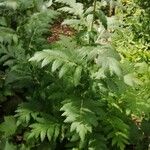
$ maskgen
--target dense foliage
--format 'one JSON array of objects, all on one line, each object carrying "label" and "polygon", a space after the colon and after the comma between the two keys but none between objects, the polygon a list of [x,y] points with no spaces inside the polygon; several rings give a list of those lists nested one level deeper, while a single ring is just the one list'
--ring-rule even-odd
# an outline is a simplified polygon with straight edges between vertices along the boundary
[{"label": "dense foliage", "polygon": [[[143,0],[76,0],[57,0],[53,1],[41,0],[0,0],[0,109],[0,150],[59,150],[126,150],[124,149],[148,150],[150,139],[150,59],[149,46],[150,39],[149,4],[148,0],[143,4]],[[53,24],[63,18],[62,25],[66,25],[74,29],[74,35],[69,37],[61,35],[59,40],[48,44],[47,38],[52,35],[50,30]]]}]

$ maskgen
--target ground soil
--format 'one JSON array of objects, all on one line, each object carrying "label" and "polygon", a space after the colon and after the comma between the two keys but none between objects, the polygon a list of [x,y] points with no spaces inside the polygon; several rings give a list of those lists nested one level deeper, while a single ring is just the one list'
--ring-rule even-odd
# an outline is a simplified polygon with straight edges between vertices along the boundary
[{"label": "ground soil", "polygon": [[69,36],[73,36],[75,34],[75,30],[67,25],[62,25],[62,23],[61,22],[57,22],[55,23],[54,23],[50,29],[51,33],[51,35],[47,38],[49,39],[47,39],[49,43],[51,43],[55,42],[59,40],[60,35]]}]

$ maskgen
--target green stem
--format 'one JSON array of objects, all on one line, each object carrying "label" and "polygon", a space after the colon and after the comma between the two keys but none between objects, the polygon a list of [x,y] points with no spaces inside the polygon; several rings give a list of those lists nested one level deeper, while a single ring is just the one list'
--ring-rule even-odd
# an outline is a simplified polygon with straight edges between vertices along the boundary
[{"label": "green stem", "polygon": [[83,103],[83,98],[81,101],[80,110],[80,115],[82,113]]},{"label": "green stem", "polygon": [[94,22],[95,21],[96,9],[97,0],[94,0],[94,4],[93,8],[94,6],[93,11],[93,18],[91,28],[91,32],[93,30]]}]

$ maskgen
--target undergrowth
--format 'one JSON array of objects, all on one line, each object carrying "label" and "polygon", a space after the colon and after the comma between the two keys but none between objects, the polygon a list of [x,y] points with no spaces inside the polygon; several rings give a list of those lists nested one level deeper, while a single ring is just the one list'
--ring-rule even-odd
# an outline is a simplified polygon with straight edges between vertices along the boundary
[{"label": "undergrowth", "polygon": [[[0,68],[0,103],[6,116],[1,116],[0,135],[0,150],[32,150],[36,149],[51,150],[55,150],[59,149],[63,150],[123,150],[132,147],[138,150],[144,150],[148,149],[150,131],[149,126],[150,94],[150,67],[148,63],[149,57],[148,46],[139,50],[140,44],[135,37],[136,34],[132,31],[134,38],[129,38],[126,26],[130,28],[128,22],[134,18],[121,22],[118,18],[123,8],[122,4],[113,0],[112,3],[95,1],[85,5],[85,1],[65,0],[45,1],[9,0],[5,1],[1,0],[0,3]],[[62,14],[66,14],[66,18],[62,23],[73,27],[76,31],[75,35],[70,37],[61,36],[59,41],[49,44],[47,40],[51,26]],[[106,12],[108,6],[114,7],[108,10],[116,9],[116,14]],[[131,46],[137,53],[135,57],[129,49]],[[119,26],[124,25],[123,31]],[[150,39],[142,39],[147,42]],[[60,8],[56,9],[57,4]],[[137,45],[133,45],[135,41]]]}]

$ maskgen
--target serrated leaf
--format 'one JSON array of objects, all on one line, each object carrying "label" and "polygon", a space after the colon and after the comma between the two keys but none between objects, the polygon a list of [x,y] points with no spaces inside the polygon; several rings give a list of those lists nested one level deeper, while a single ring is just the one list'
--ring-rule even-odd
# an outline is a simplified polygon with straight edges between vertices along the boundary
[{"label": "serrated leaf", "polygon": [[66,12],[73,14],[74,12],[72,8],[66,6],[64,7],[63,7],[57,10],[61,11]]},{"label": "serrated leaf", "polygon": [[43,67],[49,64],[51,61],[49,57],[46,57],[42,62],[41,67]]},{"label": "serrated leaf", "polygon": [[48,55],[44,54],[40,53],[42,52],[38,52],[34,54],[35,55],[28,60],[31,61],[35,61],[39,62],[40,61]]},{"label": "serrated leaf", "polygon": [[92,6],[86,9],[84,14],[87,15],[87,14],[91,14],[93,11],[93,7]]},{"label": "serrated leaf", "polygon": [[46,7],[50,7],[53,3],[53,0],[49,0],[49,1],[45,3]]},{"label": "serrated leaf", "polygon": [[7,61],[2,65],[5,66],[10,66],[14,64],[14,59],[11,59]]},{"label": "serrated leaf", "polygon": [[139,84],[141,84],[140,80],[135,77],[136,76],[132,74],[128,74],[124,76],[124,82],[128,85],[133,87]]},{"label": "serrated leaf", "polygon": [[76,87],[78,84],[79,84],[81,76],[82,70],[82,66],[78,66],[75,71],[74,76],[74,83]]},{"label": "serrated leaf", "polygon": [[42,130],[40,134],[41,141],[45,141],[44,140],[46,136],[46,132],[48,132],[46,130]]},{"label": "serrated leaf", "polygon": [[78,132],[82,142],[83,141],[85,140],[85,136],[86,136],[88,130],[86,128],[83,124],[79,124],[79,125],[76,130],[77,130],[77,134]]},{"label": "serrated leaf", "polygon": [[96,63],[100,65],[104,71],[107,70],[109,70],[111,74],[115,74],[120,77],[122,73],[121,68],[119,63],[115,58],[111,57],[105,57],[99,56],[97,60],[96,59]]},{"label": "serrated leaf", "polygon": [[65,1],[67,0],[64,1],[60,0],[56,0],[56,2],[60,2],[61,3],[66,4],[69,6],[65,6],[59,9],[58,10],[70,13],[74,15],[77,15],[81,17],[82,16],[84,11],[83,6],[83,4],[82,3],[78,3],[74,0]]},{"label": "serrated leaf", "polygon": [[92,132],[92,127],[88,125],[84,124],[81,122],[73,122],[71,125],[70,132],[71,130],[71,132],[76,130],[76,131],[79,135],[82,141],[84,141],[85,137],[88,132]]},{"label": "serrated leaf", "polygon": [[78,105],[78,103],[73,103],[71,102],[66,104],[60,109],[64,111],[64,112],[62,116],[66,116],[66,118],[64,122],[69,123],[71,123],[70,131],[72,132],[74,131],[79,134],[80,137],[83,142],[85,138],[85,137],[88,133],[92,132],[92,128],[93,126],[96,127],[98,125],[97,118],[95,115],[95,113],[93,113],[90,109],[86,108],[80,108],[80,100]]},{"label": "serrated leaf", "polygon": [[66,64],[62,66],[59,72],[59,78],[62,78],[66,72],[67,72],[69,68],[67,67],[70,67]]},{"label": "serrated leaf", "polygon": [[14,134],[15,134],[17,127],[15,119],[13,116],[9,116],[4,118],[4,121],[1,125],[0,123],[0,130],[2,133],[3,131],[6,137],[13,135]]},{"label": "serrated leaf", "polygon": [[53,140],[52,139],[52,138],[54,131],[53,132],[54,128],[49,128],[47,131],[47,136],[49,141]]},{"label": "serrated leaf", "polygon": [[10,56],[9,55],[5,55],[0,58],[0,63],[1,63],[7,60],[7,58],[8,60]]},{"label": "serrated leaf", "polygon": [[70,5],[76,3],[76,0],[68,0],[70,1],[66,0],[55,0],[56,2],[66,4]]},{"label": "serrated leaf", "polygon": [[16,45],[18,42],[18,36],[14,34],[13,36],[13,40]]},{"label": "serrated leaf", "polygon": [[64,105],[63,106],[60,110],[60,111],[64,111],[65,112],[61,115],[63,116],[67,116],[67,117],[64,122],[68,122],[69,123],[75,121],[78,116],[79,116],[77,112],[78,112],[78,108],[76,107],[71,103],[68,103]]},{"label": "serrated leaf", "polygon": [[52,72],[54,72],[61,66],[63,62],[59,60],[55,60],[52,65]]},{"label": "serrated leaf", "polygon": [[112,71],[112,75],[114,72],[119,78],[121,76],[122,72],[121,73],[121,68],[119,63],[116,59],[109,57],[109,68],[111,73]]},{"label": "serrated leaf", "polygon": [[34,138],[35,134],[34,132],[31,132],[27,137],[28,140],[32,140],[30,139]]},{"label": "serrated leaf", "polygon": [[54,142],[56,140],[59,135],[60,131],[59,126],[55,126],[55,131],[53,136]]}]

